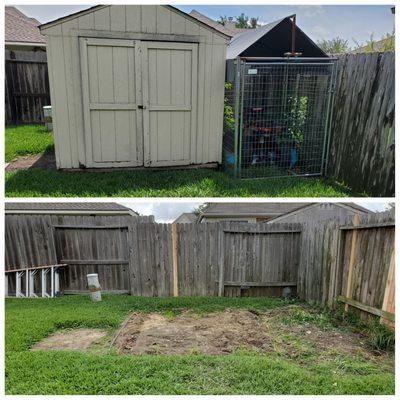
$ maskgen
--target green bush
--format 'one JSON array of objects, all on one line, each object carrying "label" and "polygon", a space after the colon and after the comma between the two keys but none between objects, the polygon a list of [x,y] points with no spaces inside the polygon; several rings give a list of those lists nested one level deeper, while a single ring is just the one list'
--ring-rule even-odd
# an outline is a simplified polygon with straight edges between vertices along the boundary
[{"label": "green bush", "polygon": [[374,323],[370,329],[368,335],[368,339],[367,343],[375,350],[390,351],[394,351],[395,345],[395,332],[384,325],[378,323]]}]

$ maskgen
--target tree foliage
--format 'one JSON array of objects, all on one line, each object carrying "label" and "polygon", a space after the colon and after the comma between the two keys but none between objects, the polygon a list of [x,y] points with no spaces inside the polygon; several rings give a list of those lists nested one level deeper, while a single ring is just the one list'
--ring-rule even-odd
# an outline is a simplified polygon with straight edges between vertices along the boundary
[{"label": "tree foliage", "polygon": [[386,33],[380,40],[376,40],[373,34],[371,34],[368,40],[363,43],[353,39],[354,45],[353,49],[349,44],[348,41],[342,38],[338,37],[330,39],[322,39],[317,41],[317,45],[327,54],[340,54],[352,52],[361,53],[380,52],[391,51],[395,51],[395,37],[394,32],[390,33]]},{"label": "tree foliage", "polygon": [[330,54],[340,54],[349,52],[351,50],[349,44],[348,46],[348,41],[339,37],[337,37],[332,39],[326,40],[328,39],[323,39],[318,41],[317,44],[325,53]]},{"label": "tree foliage", "polygon": [[241,29],[254,29],[260,26],[258,23],[259,17],[250,17],[246,15],[242,12],[239,16],[235,17],[220,16],[219,20],[217,22],[225,26],[229,21],[232,21],[235,25],[236,28]]}]

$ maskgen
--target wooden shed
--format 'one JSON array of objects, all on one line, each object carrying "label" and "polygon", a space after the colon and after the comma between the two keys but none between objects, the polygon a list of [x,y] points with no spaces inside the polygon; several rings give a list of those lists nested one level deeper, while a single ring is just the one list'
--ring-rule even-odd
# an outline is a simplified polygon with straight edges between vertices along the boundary
[{"label": "wooden shed", "polygon": [[40,26],[42,34],[46,36],[57,164],[57,168],[159,167],[221,162],[225,65],[226,49],[230,37],[169,5],[108,5],[93,7]]}]

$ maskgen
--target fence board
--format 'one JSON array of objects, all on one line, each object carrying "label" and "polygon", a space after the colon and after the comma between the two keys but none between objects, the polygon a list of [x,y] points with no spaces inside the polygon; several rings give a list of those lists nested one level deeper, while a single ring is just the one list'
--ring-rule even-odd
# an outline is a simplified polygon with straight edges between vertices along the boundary
[{"label": "fence board", "polygon": [[6,125],[17,124],[44,123],[42,107],[46,105],[50,105],[50,95],[46,53],[42,51],[12,51],[5,49],[5,121]]},{"label": "fence board", "polygon": [[336,81],[337,85],[333,111],[332,134],[328,167],[328,174],[336,180],[346,183],[355,191],[364,192],[374,196],[390,197],[394,196],[394,170],[395,160],[394,137],[395,87],[395,54],[391,52],[386,53],[354,54],[339,56]]}]

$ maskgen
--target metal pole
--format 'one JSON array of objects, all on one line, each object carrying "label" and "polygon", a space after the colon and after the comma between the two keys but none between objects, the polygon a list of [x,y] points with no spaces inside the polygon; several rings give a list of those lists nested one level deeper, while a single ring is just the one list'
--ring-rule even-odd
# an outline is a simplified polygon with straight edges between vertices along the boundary
[{"label": "metal pole", "polygon": [[240,93],[240,73],[241,75],[240,66],[240,58],[238,57],[235,62],[235,72],[234,91],[235,95],[234,116],[235,121],[234,144],[234,177],[238,179],[238,162],[239,152],[238,148],[239,138],[239,120],[240,116],[239,115]]},{"label": "metal pole", "polygon": [[326,175],[328,166],[329,154],[331,138],[331,129],[333,113],[333,107],[335,95],[336,87],[337,65],[335,62],[332,67],[331,78],[331,83],[329,100],[328,117],[328,121],[326,129],[326,133],[327,137],[326,142],[325,156],[323,173]]},{"label": "metal pole", "polygon": [[239,135],[238,158],[238,168],[239,176],[241,179],[242,157],[243,133],[243,113],[244,93],[245,71],[245,63],[241,61],[240,67],[241,83],[240,81],[241,86],[241,90],[240,91],[241,95],[240,102],[240,114]]},{"label": "metal pole", "polygon": [[295,54],[295,49],[296,31],[296,14],[294,14],[292,20],[292,34],[291,38],[292,42],[291,45],[291,51],[293,57]]}]

